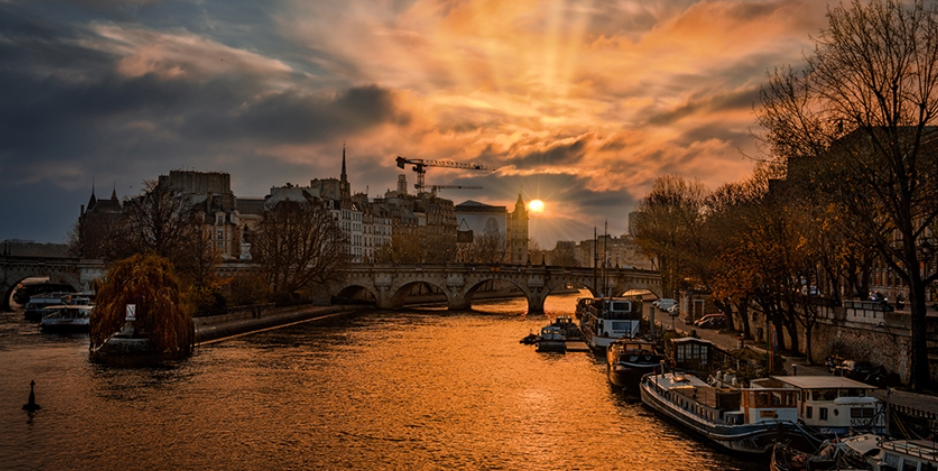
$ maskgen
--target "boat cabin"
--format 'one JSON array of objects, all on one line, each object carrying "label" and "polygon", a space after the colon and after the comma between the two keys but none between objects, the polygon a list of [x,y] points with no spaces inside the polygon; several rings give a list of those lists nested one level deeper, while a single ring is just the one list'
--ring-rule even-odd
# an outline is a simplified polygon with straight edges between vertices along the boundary
[{"label": "boat cabin", "polygon": [[799,419],[804,423],[817,429],[824,435],[841,435],[854,429],[868,428],[878,432],[883,431],[885,426],[884,414],[880,414],[882,407],[881,401],[871,395],[875,387],[848,378],[832,376],[778,376],[750,381],[753,388],[784,388],[800,391],[798,402]]},{"label": "boat cabin", "polygon": [[888,470],[909,471],[938,471],[938,443],[927,440],[889,440],[880,435],[872,434],[862,434],[842,439],[842,445],[847,449],[847,453],[859,457],[874,469],[884,471]]},{"label": "boat cabin", "polygon": [[672,392],[669,396],[671,402],[689,412],[711,422],[729,425],[747,425],[782,422],[795,423],[798,417],[797,402],[798,391],[787,389],[757,389],[722,387],[714,387],[691,375],[673,375],[656,375],[655,380],[662,389]]},{"label": "boat cabin", "polygon": [[669,356],[673,361],[675,368],[699,371],[708,370],[715,366],[717,347],[710,341],[692,337],[685,337],[671,340]]}]

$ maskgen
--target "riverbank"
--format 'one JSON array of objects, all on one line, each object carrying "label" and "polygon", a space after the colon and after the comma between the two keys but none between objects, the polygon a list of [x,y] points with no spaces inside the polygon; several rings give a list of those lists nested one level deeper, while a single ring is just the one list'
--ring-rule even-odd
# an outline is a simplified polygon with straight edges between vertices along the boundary
[{"label": "riverbank", "polygon": [[347,314],[370,309],[373,307],[350,305],[340,306],[296,306],[272,309],[261,312],[236,316],[228,315],[199,317],[195,319],[196,324],[195,329],[196,345],[203,345],[220,341],[230,338],[282,327],[299,323],[330,317],[337,314]]}]

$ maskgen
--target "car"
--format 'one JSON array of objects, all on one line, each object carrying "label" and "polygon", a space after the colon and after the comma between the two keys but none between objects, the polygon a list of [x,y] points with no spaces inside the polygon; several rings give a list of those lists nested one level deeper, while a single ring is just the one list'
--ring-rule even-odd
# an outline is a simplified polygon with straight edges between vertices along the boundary
[{"label": "car", "polygon": [[844,360],[841,365],[835,368],[834,375],[837,376],[842,376],[859,381],[865,381],[872,371],[873,369],[873,365],[867,361]]},{"label": "car", "polygon": [[652,305],[656,307],[661,311],[670,312],[671,308],[677,305],[677,301],[672,298],[662,298],[652,302]]},{"label": "car", "polygon": [[695,327],[702,328],[720,328],[726,325],[726,318],[724,314],[718,313],[704,315],[704,316],[694,322]]}]

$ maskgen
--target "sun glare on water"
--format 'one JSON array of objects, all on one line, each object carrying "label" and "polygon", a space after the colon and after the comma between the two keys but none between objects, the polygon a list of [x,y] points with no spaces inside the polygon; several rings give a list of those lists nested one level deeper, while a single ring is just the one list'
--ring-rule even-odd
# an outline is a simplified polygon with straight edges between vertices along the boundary
[{"label": "sun glare on water", "polygon": [[538,199],[534,199],[529,204],[529,211],[536,213],[540,213],[544,211],[545,207],[544,202]]}]

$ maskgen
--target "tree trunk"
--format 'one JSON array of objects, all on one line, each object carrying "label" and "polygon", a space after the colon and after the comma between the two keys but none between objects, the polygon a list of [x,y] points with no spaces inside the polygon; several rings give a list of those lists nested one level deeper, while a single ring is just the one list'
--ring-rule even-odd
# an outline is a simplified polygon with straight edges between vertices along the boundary
[{"label": "tree trunk", "polygon": [[913,273],[913,281],[909,287],[911,315],[911,359],[910,386],[913,391],[920,392],[930,387],[931,382],[926,333],[927,328],[926,315],[926,302],[925,285],[919,278],[917,273]]}]

